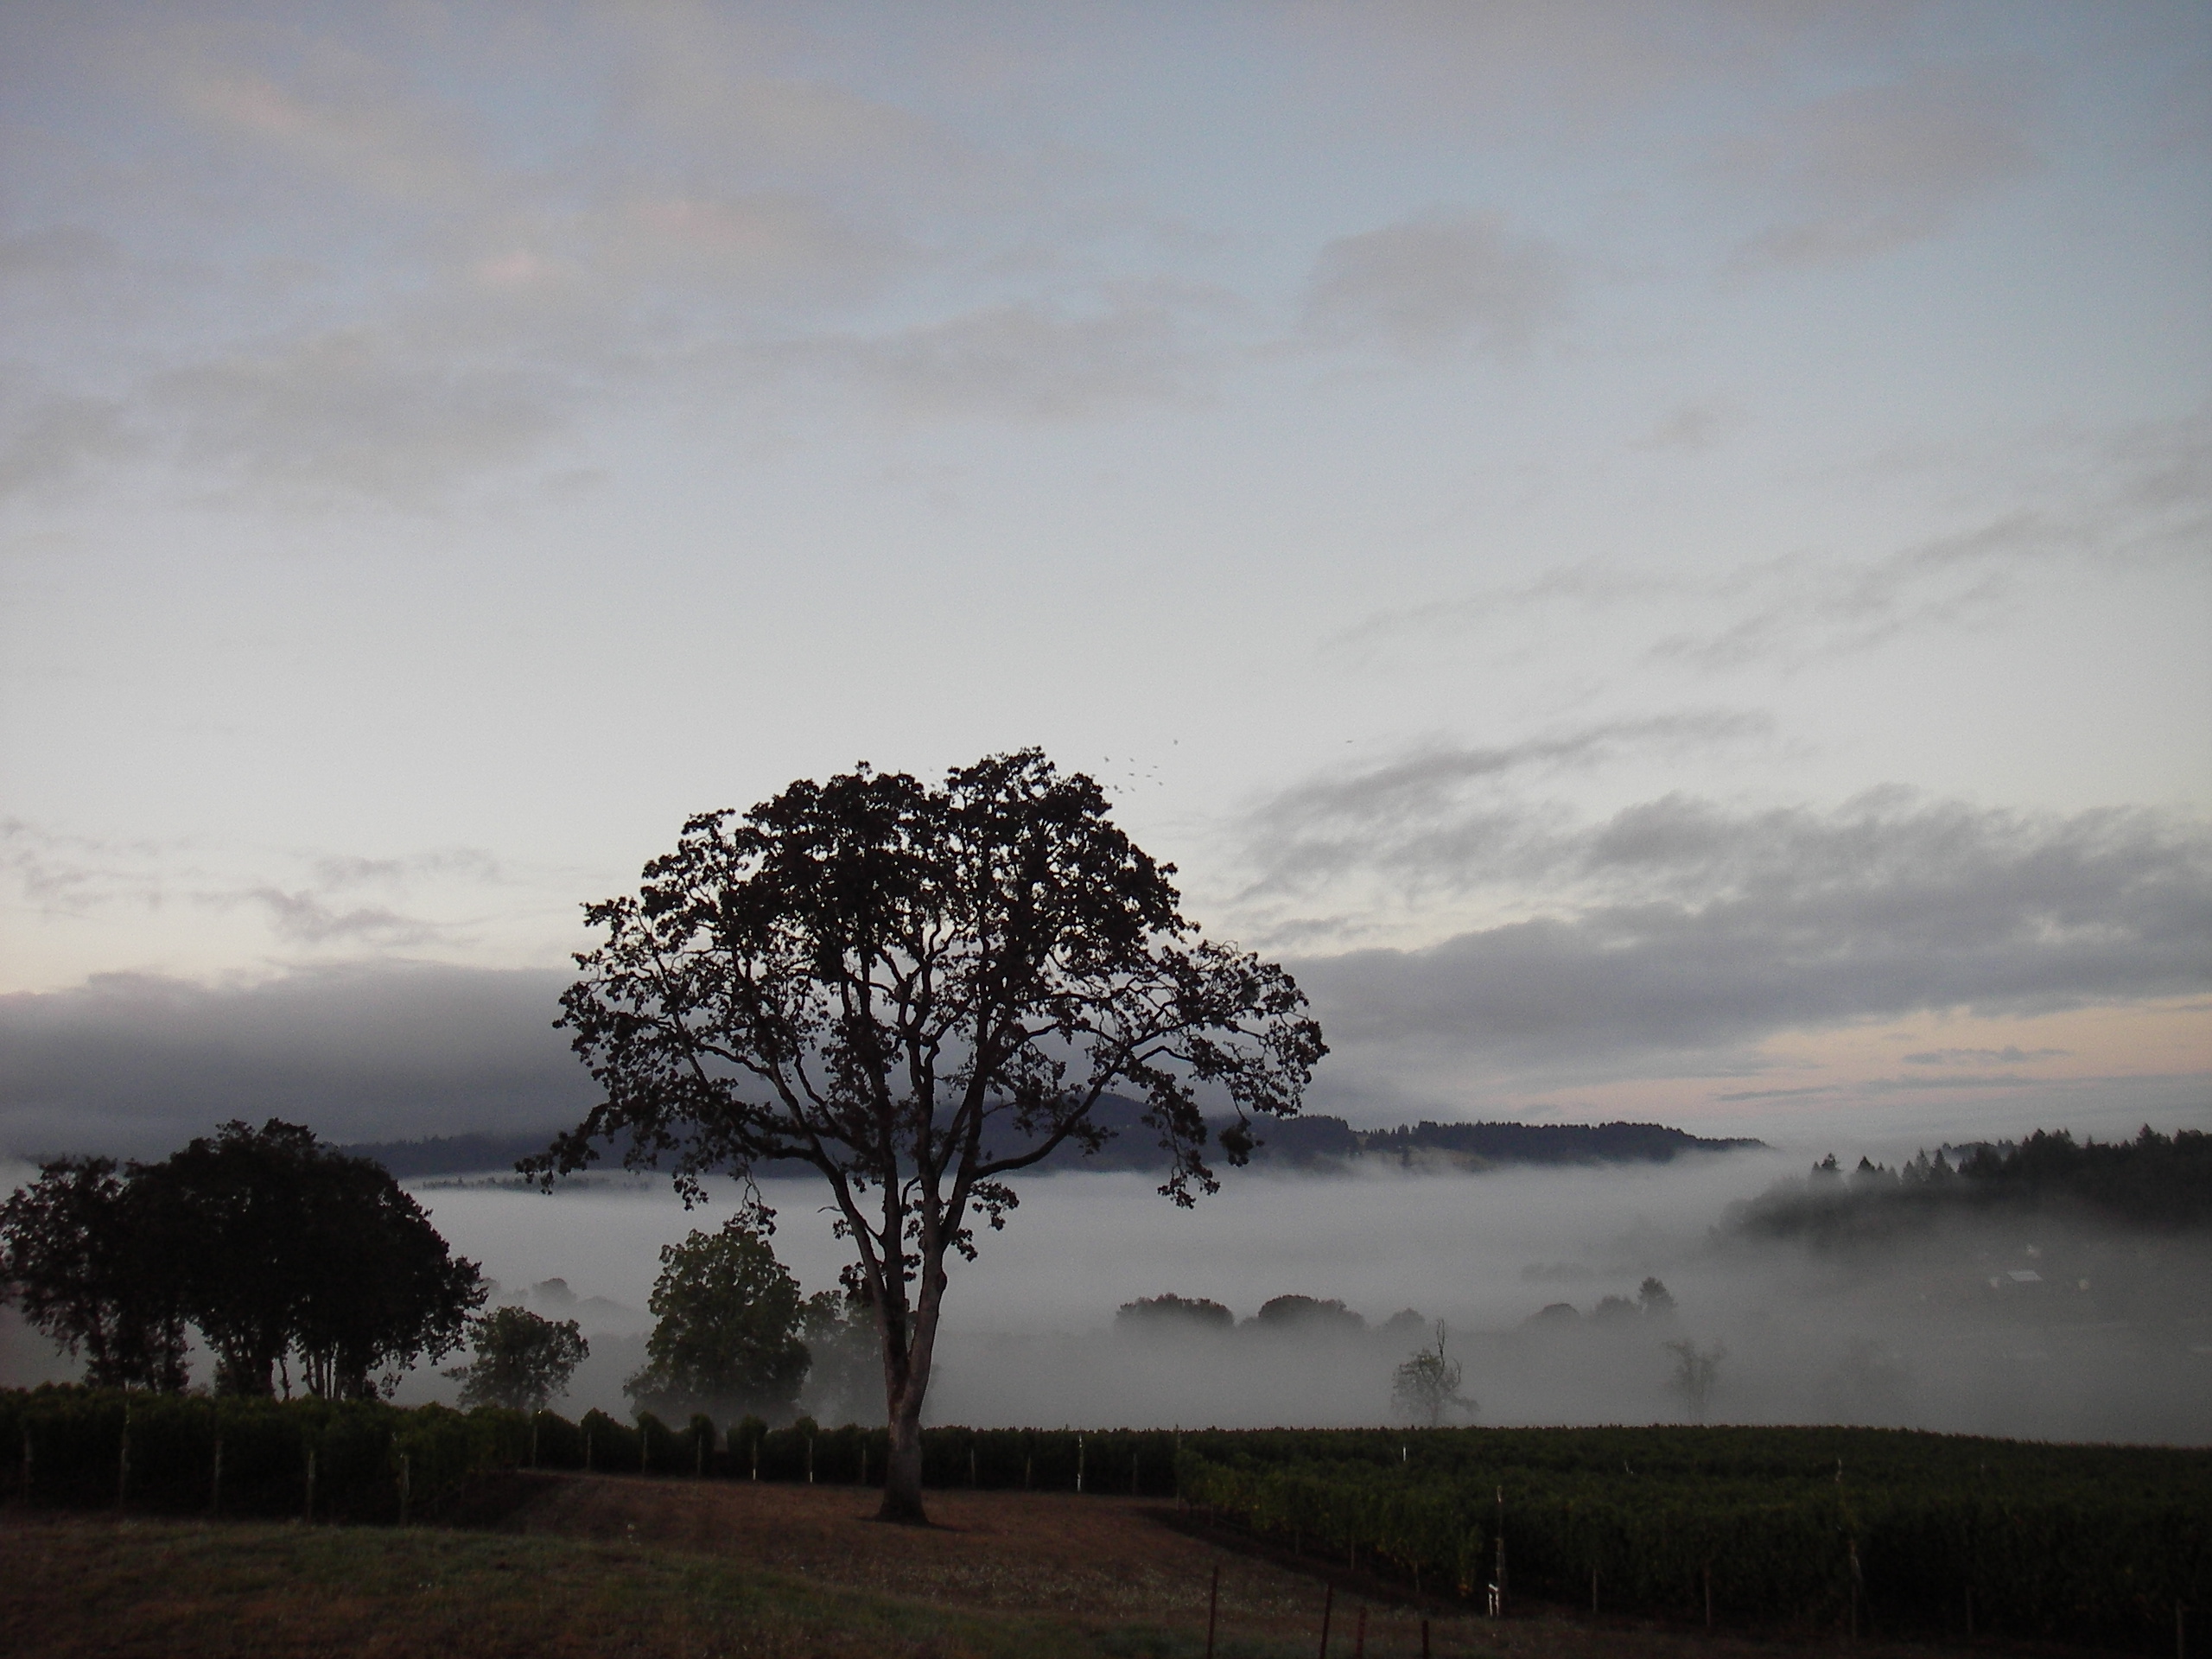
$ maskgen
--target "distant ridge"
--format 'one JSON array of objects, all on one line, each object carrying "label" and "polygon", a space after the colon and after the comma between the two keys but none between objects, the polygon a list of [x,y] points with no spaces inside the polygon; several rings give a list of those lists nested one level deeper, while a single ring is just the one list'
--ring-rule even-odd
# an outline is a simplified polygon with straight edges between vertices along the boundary
[{"label": "distant ridge", "polygon": [[[1356,1129],[1340,1116],[1313,1115],[1255,1123],[1259,1142],[1253,1166],[1319,1173],[1386,1161],[1402,1168],[1466,1173],[1510,1166],[1562,1166],[1669,1162],[1685,1154],[1765,1149],[1759,1140],[1706,1138],[1655,1123],[1549,1124],[1422,1122],[1390,1129]],[[530,1134],[476,1134],[343,1146],[338,1151],[377,1160],[398,1179],[511,1170],[517,1160],[544,1152],[559,1130],[550,1128]],[[1142,1103],[1120,1096],[1107,1096],[1095,1110],[1096,1119],[1115,1136],[1094,1156],[1065,1145],[1039,1166],[1043,1170],[1152,1171],[1166,1168],[1166,1157],[1141,1122]],[[599,1168],[620,1168],[620,1154],[604,1147]]]},{"label": "distant ridge", "polygon": [[1402,1167],[1471,1172],[1505,1166],[1590,1166],[1632,1163],[1667,1163],[1684,1154],[1766,1149],[1758,1139],[1708,1139],[1656,1123],[1531,1124],[1508,1122],[1440,1122],[1427,1121],[1392,1129],[1355,1130],[1341,1118],[1318,1116],[1264,1125],[1260,1131],[1265,1144],[1254,1161],[1273,1159],[1302,1167],[1326,1161],[1391,1161]]},{"label": "distant ridge", "polygon": [[395,1179],[406,1179],[428,1176],[512,1171],[517,1160],[546,1151],[558,1130],[551,1129],[518,1134],[471,1134],[407,1141],[350,1144],[334,1148],[343,1154],[369,1158],[382,1165]]},{"label": "distant ridge", "polygon": [[1683,1154],[1767,1149],[1764,1142],[1752,1138],[1705,1138],[1656,1123],[1535,1124],[1501,1122],[1440,1123],[1426,1120],[1410,1128],[1364,1132],[1360,1137],[1365,1156],[1398,1155],[1408,1160],[1419,1154],[1440,1152],[1482,1160],[1485,1164],[1579,1165],[1630,1162],[1667,1162]]}]

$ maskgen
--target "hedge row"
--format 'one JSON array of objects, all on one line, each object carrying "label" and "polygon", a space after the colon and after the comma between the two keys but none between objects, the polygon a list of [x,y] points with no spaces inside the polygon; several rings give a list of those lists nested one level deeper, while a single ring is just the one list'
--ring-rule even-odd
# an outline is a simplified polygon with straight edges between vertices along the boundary
[{"label": "hedge row", "polygon": [[[473,1472],[513,1467],[880,1486],[889,1452],[887,1431],[850,1426],[826,1430],[806,1420],[777,1429],[750,1417],[721,1431],[704,1415],[675,1429],[648,1413],[626,1424],[595,1409],[574,1422],[549,1411],[531,1414],[487,1408],[464,1413],[434,1405],[406,1409],[376,1402],[243,1400],[46,1387],[34,1391],[0,1391],[0,1491],[34,1503],[77,1508],[120,1505],[148,1510],[381,1522],[435,1515]],[[1166,1431],[983,1430],[939,1427],[924,1431],[924,1485],[1173,1495],[1177,1436]]]},{"label": "hedge row", "polygon": [[2178,1605],[2201,1607],[2212,1586],[2212,1456],[2162,1448],[2054,1447],[1883,1431],[1647,1429],[1194,1436],[1178,1463],[1185,1497],[1302,1548],[1325,1548],[1471,1596],[1497,1580],[1502,1533],[1506,1583],[1511,1592],[1617,1611],[1745,1623],[1904,1634],[1993,1632],[2152,1649],[2171,1645]]}]

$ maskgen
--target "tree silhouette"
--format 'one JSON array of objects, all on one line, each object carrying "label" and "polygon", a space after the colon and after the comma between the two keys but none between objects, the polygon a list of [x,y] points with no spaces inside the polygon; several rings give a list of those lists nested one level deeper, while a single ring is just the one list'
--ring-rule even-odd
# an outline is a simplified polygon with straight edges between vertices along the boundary
[{"label": "tree silhouette", "polygon": [[108,1159],[59,1160],[0,1208],[7,1271],[28,1317],[70,1351],[88,1351],[88,1382],[181,1390],[187,1383],[185,1327],[195,1325],[216,1354],[219,1391],[268,1396],[296,1357],[304,1387],[323,1397],[365,1397],[388,1390],[418,1357],[435,1360],[457,1344],[483,1293],[475,1264],[454,1258],[421,1208],[379,1164],[323,1147],[308,1128],[272,1119],[259,1129],[234,1120],[156,1164],[118,1167]]},{"label": "tree silhouette", "polygon": [[577,958],[584,975],[565,996],[563,1020],[607,1098],[530,1168],[547,1179],[593,1160],[595,1141],[623,1141],[632,1167],[670,1160],[678,1190],[696,1198],[703,1176],[798,1162],[823,1176],[855,1253],[847,1283],[867,1297],[879,1327],[891,1446],[882,1509],[887,1519],[921,1520],[919,1418],[931,1370],[949,1251],[972,1255],[976,1220],[1000,1228],[1017,1199],[1007,1179],[1068,1143],[1094,1150],[1109,1137],[1090,1115],[1109,1087],[1137,1093],[1170,1163],[1161,1192],[1180,1205],[1216,1188],[1201,1095],[1235,1116],[1217,1140],[1232,1164],[1249,1154],[1253,1114],[1292,1115],[1324,1045],[1294,983],[1279,967],[1196,936],[1169,876],[1114,825],[1098,785],[1031,751],[988,758],[949,774],[942,788],[864,767],[823,783],[801,781],[741,817],[725,810],[692,818],[673,852],[647,865],[639,893],[587,906],[606,941]]},{"label": "tree silhouette", "polygon": [[640,1407],[671,1420],[702,1411],[720,1419],[753,1414],[776,1418],[791,1411],[809,1369],[810,1353],[799,1335],[804,1305],[799,1287],[760,1234],[734,1217],[715,1234],[694,1230],[682,1243],[662,1248],[662,1268],[648,1305],[657,1321],[647,1344],[648,1364],[624,1385]]},{"label": "tree silhouette", "polygon": [[1702,1421],[1717,1380],[1719,1368],[1728,1354],[1726,1347],[1717,1344],[1707,1350],[1700,1350],[1693,1339],[1684,1338],[1661,1344],[1676,1358],[1670,1387],[1683,1402],[1694,1421]]},{"label": "tree silhouette", "polygon": [[180,1273],[183,1260],[156,1194],[103,1156],[48,1160],[38,1178],[0,1204],[0,1292],[20,1304],[24,1318],[72,1356],[86,1355],[86,1381],[95,1386],[135,1387],[178,1393],[188,1382],[187,1321]]},{"label": "tree silhouette", "polygon": [[563,1394],[577,1367],[590,1351],[576,1320],[553,1321],[517,1306],[499,1307],[474,1322],[474,1357],[470,1365],[445,1373],[462,1383],[461,1402],[465,1408],[491,1404],[532,1413],[544,1409],[552,1399]]},{"label": "tree silhouette", "polygon": [[1475,1401],[1459,1393],[1464,1377],[1461,1365],[1446,1355],[1446,1327],[1440,1319],[1434,1328],[1434,1346],[1417,1350],[1393,1372],[1393,1402],[1397,1410],[1418,1425],[1439,1427],[1451,1413],[1463,1411],[1471,1414],[1478,1408]]}]

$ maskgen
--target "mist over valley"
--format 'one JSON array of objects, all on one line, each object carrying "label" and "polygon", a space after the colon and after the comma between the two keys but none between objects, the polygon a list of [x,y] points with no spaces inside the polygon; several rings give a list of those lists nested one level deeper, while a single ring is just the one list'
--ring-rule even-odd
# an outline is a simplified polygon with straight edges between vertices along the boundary
[{"label": "mist over valley", "polygon": [[[1713,1422],[1871,1424],[2042,1439],[2212,1441],[2212,1242],[2202,1228],[2133,1228],[2087,1211],[1942,1216],[1880,1236],[1833,1241],[1751,1230],[1745,1216],[1761,1198],[1802,1193],[1808,1158],[1764,1150],[1700,1154],[1664,1163],[1412,1174],[1377,1159],[1326,1175],[1231,1172],[1220,1193],[1185,1211],[1167,1205],[1141,1171],[1068,1172],[1027,1182],[1004,1233],[984,1235],[976,1261],[954,1263],[928,1421],[981,1426],[1361,1426],[1394,1421],[1391,1373],[1443,1323],[1476,1409],[1451,1420],[1497,1426],[1691,1421],[1670,1341],[1725,1351],[1703,1417]],[[717,1224],[736,1197],[723,1183],[702,1209],[686,1211],[659,1176],[614,1173],[546,1195],[493,1173],[417,1179],[410,1187],[457,1253],[480,1262],[502,1300],[579,1323],[592,1349],[557,1409],[629,1414],[622,1384],[644,1362],[648,1300],[662,1245]],[[808,1291],[833,1288],[849,1248],[832,1235],[817,1182],[774,1178],[760,1187],[777,1215],[776,1250]],[[1116,1321],[1121,1306],[1168,1293],[1223,1305],[1239,1322],[1228,1331]],[[1357,1328],[1266,1328],[1253,1316],[1285,1295],[1338,1301],[1361,1320]],[[73,1373],[10,1318],[0,1384]],[[816,1386],[800,1402],[824,1422],[881,1421],[880,1395],[839,1397]],[[397,1400],[452,1399],[455,1385],[422,1368],[402,1382]],[[1670,1313],[1639,1311],[1637,1288],[1656,1276],[1675,1303]]]}]

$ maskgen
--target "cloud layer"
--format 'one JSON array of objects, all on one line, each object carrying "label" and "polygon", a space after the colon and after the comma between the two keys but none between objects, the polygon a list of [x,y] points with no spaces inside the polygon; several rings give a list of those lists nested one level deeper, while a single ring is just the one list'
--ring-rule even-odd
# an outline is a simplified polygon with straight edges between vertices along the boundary
[{"label": "cloud layer", "polygon": [[156,1156],[223,1121],[282,1116],[340,1141],[493,1129],[535,1128],[578,1118],[595,1097],[588,1077],[552,1025],[568,976],[553,971],[506,971],[382,962],[299,970],[253,986],[212,988],[149,975],[104,974],[70,991],[0,996],[0,1048],[10,1058],[0,1091],[0,1148],[21,1155],[88,1148]]},{"label": "cloud layer", "polygon": [[1428,947],[1306,957],[1296,971],[1315,998],[1333,1044],[1352,1053],[1408,1048],[1464,1058],[1478,1073],[1599,1077],[1695,1058],[1719,1065],[1776,1034],[1943,1010],[2015,1014],[2196,995],[2212,986],[2212,830],[2188,817],[2148,810],[2104,810],[2065,817],[2005,812],[1882,791],[1835,808],[1748,810],[1674,795],[1572,829],[1501,818],[1435,819],[1420,832],[1382,836],[1373,858],[1423,891],[1466,891],[1497,879],[1479,855],[1486,843],[1504,843],[1515,873],[1554,895],[1542,913],[1461,932]]}]

